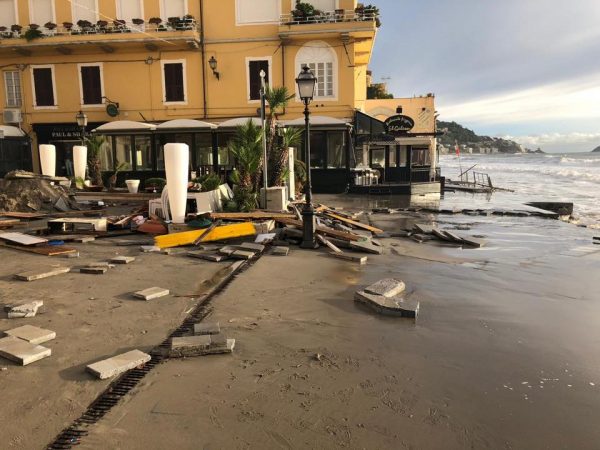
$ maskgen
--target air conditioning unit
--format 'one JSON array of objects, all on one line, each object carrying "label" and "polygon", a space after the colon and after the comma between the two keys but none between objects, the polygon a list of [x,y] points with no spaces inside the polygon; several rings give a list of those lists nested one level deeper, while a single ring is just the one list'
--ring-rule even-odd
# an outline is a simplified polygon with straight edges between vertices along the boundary
[{"label": "air conditioning unit", "polygon": [[3,122],[7,124],[13,124],[22,122],[22,115],[20,110],[18,109],[7,109],[3,111]]}]

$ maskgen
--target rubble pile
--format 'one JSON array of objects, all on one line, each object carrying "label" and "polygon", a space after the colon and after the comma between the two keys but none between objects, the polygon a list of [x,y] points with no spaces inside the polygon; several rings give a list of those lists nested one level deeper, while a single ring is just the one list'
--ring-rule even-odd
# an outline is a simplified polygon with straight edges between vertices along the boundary
[{"label": "rubble pile", "polygon": [[77,209],[75,204],[69,197],[69,189],[59,185],[58,181],[63,180],[62,178],[57,179],[23,171],[14,171],[7,174],[4,178],[0,180],[0,212],[14,212],[67,211],[73,209]]}]

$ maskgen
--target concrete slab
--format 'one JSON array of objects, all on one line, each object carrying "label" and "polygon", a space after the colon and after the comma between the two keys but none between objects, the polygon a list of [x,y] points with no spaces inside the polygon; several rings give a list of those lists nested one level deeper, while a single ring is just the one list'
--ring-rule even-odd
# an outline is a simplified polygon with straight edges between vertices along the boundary
[{"label": "concrete slab", "polygon": [[106,273],[108,271],[108,267],[101,267],[97,266],[99,267],[84,267],[79,269],[80,273],[87,274],[101,275]]},{"label": "concrete slab", "polygon": [[101,379],[106,379],[117,375],[144,364],[150,360],[151,356],[138,350],[135,350],[119,355],[91,364],[86,367],[86,370]]},{"label": "concrete slab", "polygon": [[174,358],[201,356],[216,354],[232,353],[235,343],[235,339],[228,339],[222,334],[214,335],[203,335],[182,337],[172,338],[171,349],[169,353],[169,357]]},{"label": "concrete slab", "polygon": [[24,366],[45,358],[51,355],[51,349],[30,343],[24,340],[11,336],[9,336],[4,338],[0,339],[0,356],[18,363]]},{"label": "concrete slab", "polygon": [[189,252],[188,251],[187,256],[208,261],[215,262],[220,262],[229,259],[229,257],[230,256],[213,253],[207,253],[203,251],[199,251],[201,252]]},{"label": "concrete slab", "polygon": [[377,246],[368,241],[360,241],[356,242],[350,242],[350,248],[357,251],[363,252],[380,255],[383,253],[383,247]]},{"label": "concrete slab", "polygon": [[194,335],[210,335],[219,334],[221,331],[219,322],[201,322],[203,323],[194,324]]},{"label": "concrete slab", "polygon": [[432,234],[433,232],[433,226],[424,224],[415,224],[414,227],[419,233],[424,234]]},{"label": "concrete slab", "polygon": [[487,242],[483,239],[476,238],[472,237],[462,237],[462,239],[463,243],[470,247],[476,248],[480,248],[485,246]]},{"label": "concrete slab", "polygon": [[206,334],[202,335],[198,335],[179,337],[173,337],[171,340],[171,349],[193,348],[204,349],[208,349],[210,346],[212,341],[210,335]]},{"label": "concrete slab", "polygon": [[123,256],[118,256],[110,259],[110,263],[117,264],[128,264],[134,261],[135,261],[135,257]]},{"label": "concrete slab", "polygon": [[24,281],[32,281],[50,277],[55,276],[66,273],[70,271],[70,267],[59,267],[57,268],[53,268],[45,269],[38,271],[32,271],[20,273],[15,275],[16,279]]},{"label": "concrete slab", "polygon": [[270,243],[271,242],[275,239],[276,239],[277,235],[276,233],[266,233],[264,234],[258,234],[255,240],[255,243],[262,244]]},{"label": "concrete slab", "polygon": [[243,250],[247,250],[255,252],[262,252],[265,250],[265,246],[261,244],[248,242],[241,243],[238,247]]},{"label": "concrete slab", "polygon": [[143,245],[140,248],[142,252],[147,253],[157,253],[161,252],[161,248],[157,246]]},{"label": "concrete slab", "polygon": [[403,281],[389,278],[380,280],[364,289],[366,292],[372,294],[377,295],[381,295],[385,297],[393,297],[398,295],[405,291],[405,284]]},{"label": "concrete slab", "polygon": [[276,246],[272,248],[272,250],[271,254],[277,256],[287,256],[289,253],[289,247],[281,246]]},{"label": "concrete slab", "polygon": [[231,256],[234,252],[238,250],[236,247],[230,246],[225,246],[218,250],[219,253],[227,256]]},{"label": "concrete slab", "polygon": [[238,259],[246,260],[250,260],[256,256],[256,253],[253,251],[239,250],[237,250],[231,254],[231,257]]},{"label": "concrete slab", "polygon": [[150,300],[166,296],[170,294],[169,290],[158,287],[153,287],[151,288],[145,289],[141,291],[135,292],[133,295],[138,298],[140,298],[147,301]]},{"label": "concrete slab", "polygon": [[32,344],[40,344],[52,340],[56,338],[56,333],[53,331],[37,327],[30,325],[25,325],[20,327],[5,331],[6,334],[26,341]]},{"label": "concrete slab", "polygon": [[351,255],[343,253],[328,253],[328,255],[335,258],[344,260],[356,263],[363,265],[367,264],[368,258],[367,256],[359,256]]},{"label": "concrete slab", "polygon": [[404,317],[416,319],[418,315],[420,305],[418,301],[405,299],[400,296],[391,297],[387,297],[380,295],[371,294],[365,291],[357,291],[354,298],[356,302],[362,303],[380,314],[399,317]]},{"label": "concrete slab", "polygon": [[20,305],[10,307],[8,311],[8,319],[21,318],[29,318],[34,317],[37,313],[38,309],[43,305],[43,301],[39,300],[30,302]]}]

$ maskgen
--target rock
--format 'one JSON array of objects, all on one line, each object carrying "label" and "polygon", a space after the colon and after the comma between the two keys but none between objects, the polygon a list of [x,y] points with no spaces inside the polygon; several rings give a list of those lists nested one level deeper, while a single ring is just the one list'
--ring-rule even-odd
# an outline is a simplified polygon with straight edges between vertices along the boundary
[{"label": "rock", "polygon": [[134,261],[135,261],[135,257],[122,256],[118,256],[111,259],[110,262],[114,264],[128,264]]},{"label": "rock", "polygon": [[91,364],[86,367],[86,370],[101,379],[106,379],[114,376],[144,364],[151,360],[151,356],[138,350],[135,350],[119,355]]},{"label": "rock", "polygon": [[383,253],[383,248],[379,246],[373,245],[370,241],[366,241],[350,242],[350,248],[357,251],[375,254],[380,255]]},{"label": "rock", "polygon": [[7,335],[15,337],[26,341],[32,344],[40,344],[56,338],[56,333],[53,331],[36,327],[31,325],[25,325],[20,327],[5,331]]},{"label": "rock", "polygon": [[287,256],[289,253],[289,247],[283,246],[276,246],[272,248],[271,254],[277,256]]},{"label": "rock", "polygon": [[9,336],[4,338],[0,339],[0,356],[18,363],[24,366],[45,358],[51,355],[51,349],[30,343],[24,340],[11,336]]},{"label": "rock", "polygon": [[27,318],[34,317],[37,313],[38,309],[43,305],[43,301],[33,301],[28,303],[20,305],[10,307],[8,314],[8,319],[21,318]]},{"label": "rock", "polygon": [[158,287],[153,287],[141,291],[135,292],[133,295],[138,298],[140,298],[147,301],[150,300],[166,296],[170,294],[169,290]]},{"label": "rock", "polygon": [[220,326],[219,322],[205,322],[201,323],[194,324],[194,335],[208,335],[219,334],[221,330],[220,331]]},{"label": "rock", "polygon": [[366,292],[372,294],[377,295],[381,295],[387,297],[393,297],[398,295],[405,291],[405,284],[403,281],[389,278],[391,279],[382,279],[364,289]]},{"label": "rock", "polygon": [[33,271],[16,274],[14,278],[24,281],[32,281],[50,277],[70,272],[70,268],[66,267],[60,267],[58,268],[53,268],[47,269],[40,271]]}]

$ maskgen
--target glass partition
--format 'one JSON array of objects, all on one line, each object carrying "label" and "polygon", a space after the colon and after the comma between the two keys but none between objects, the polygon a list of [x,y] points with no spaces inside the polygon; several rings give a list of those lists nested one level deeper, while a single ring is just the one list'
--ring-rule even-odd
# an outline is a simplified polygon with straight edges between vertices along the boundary
[{"label": "glass partition", "polygon": [[346,168],[346,159],[345,136],[345,131],[329,131],[327,138],[327,168]]},{"label": "glass partition", "polygon": [[116,158],[115,165],[118,166],[123,163],[127,164],[122,170],[133,170],[132,159],[132,136],[116,136],[115,138]]},{"label": "glass partition", "polygon": [[135,170],[140,171],[149,171],[153,170],[153,160],[152,155],[151,136],[134,136],[135,144]]}]

